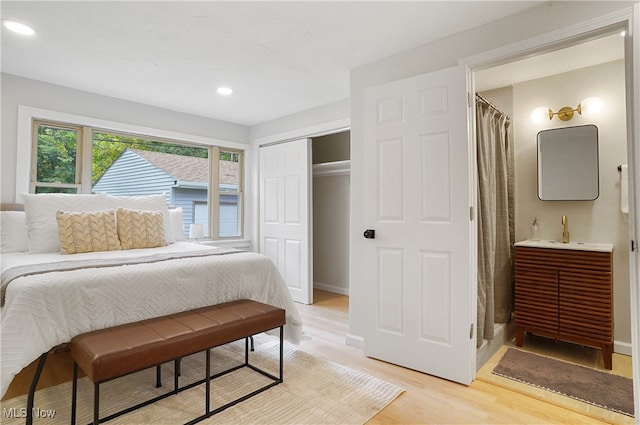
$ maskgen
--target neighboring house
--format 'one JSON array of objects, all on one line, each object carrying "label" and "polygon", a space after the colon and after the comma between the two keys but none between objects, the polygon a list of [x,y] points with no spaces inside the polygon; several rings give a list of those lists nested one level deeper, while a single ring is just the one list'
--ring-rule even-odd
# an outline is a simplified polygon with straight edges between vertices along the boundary
[{"label": "neighboring house", "polygon": [[[209,160],[204,158],[127,148],[111,165],[93,186],[93,192],[124,196],[165,193],[170,207],[182,207],[185,235],[188,235],[190,223],[201,223],[205,225],[205,235],[208,229],[207,193],[209,177]],[[220,236],[236,236],[238,227],[238,208],[237,197],[230,195],[221,195],[221,205]],[[237,163],[226,161],[220,161],[220,190],[238,190],[234,183],[238,181],[238,170]]]}]

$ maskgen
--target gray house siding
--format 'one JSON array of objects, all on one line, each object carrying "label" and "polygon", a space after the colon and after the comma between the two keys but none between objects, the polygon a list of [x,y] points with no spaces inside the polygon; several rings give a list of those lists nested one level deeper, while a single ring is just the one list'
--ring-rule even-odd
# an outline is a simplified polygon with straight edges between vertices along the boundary
[{"label": "gray house siding", "polygon": [[193,223],[194,215],[194,202],[198,201],[207,202],[207,189],[178,188],[174,188],[172,197],[173,201],[172,205],[176,207],[182,207],[184,229],[185,235],[188,236],[189,232],[189,225]]},{"label": "gray house siding", "polygon": [[[205,224],[205,229],[209,229],[205,205],[208,201],[206,181],[182,181],[159,166],[132,150],[126,149],[113,163],[96,183],[93,188],[94,193],[107,193],[111,195],[126,196],[138,196],[162,193],[167,195],[169,206],[182,208],[183,222],[183,231],[186,237],[189,233],[189,225],[195,222]],[[220,195],[220,237],[232,237],[239,235],[238,226],[240,222],[238,215],[238,201],[236,196]],[[222,191],[227,190],[236,191],[238,186],[223,183],[219,185]],[[198,211],[194,210],[196,203],[200,204]],[[201,180],[206,180],[206,176],[200,176]],[[172,165],[179,165],[179,162],[172,162]],[[145,153],[140,153],[146,156],[151,156]],[[172,159],[172,161],[180,161],[179,159]],[[157,152],[154,159],[158,159]]]},{"label": "gray house siding", "polygon": [[[169,198],[171,195],[171,189],[175,184],[175,179],[164,171],[141,157],[134,152],[126,149],[121,156],[113,163],[96,183],[93,188],[94,193],[107,193],[111,195],[126,196],[136,196],[162,193],[166,193]],[[168,201],[171,205],[174,201],[170,199]]]}]

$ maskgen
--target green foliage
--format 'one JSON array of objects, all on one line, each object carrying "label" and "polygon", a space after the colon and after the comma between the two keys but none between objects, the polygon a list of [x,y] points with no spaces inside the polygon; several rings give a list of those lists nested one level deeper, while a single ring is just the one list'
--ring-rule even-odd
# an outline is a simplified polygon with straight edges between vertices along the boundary
[{"label": "green foliage", "polygon": [[37,181],[49,183],[70,183],[72,184],[76,182],[76,163],[77,131],[68,129],[39,126],[38,131],[37,168]]},{"label": "green foliage", "polygon": [[220,160],[225,161],[235,162],[239,162],[239,154],[236,152],[234,152],[220,151]]}]

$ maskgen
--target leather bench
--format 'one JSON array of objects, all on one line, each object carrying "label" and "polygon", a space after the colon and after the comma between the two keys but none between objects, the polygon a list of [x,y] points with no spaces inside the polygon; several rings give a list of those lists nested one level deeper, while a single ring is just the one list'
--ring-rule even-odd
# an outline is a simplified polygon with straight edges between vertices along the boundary
[{"label": "leather bench", "polygon": [[[195,423],[283,381],[283,327],[285,323],[285,310],[251,300],[240,300],[94,331],[73,337],[70,344],[71,355],[74,361],[72,399],[72,424],[76,424],[77,372],[78,365],[94,384],[94,425],[103,422],[205,382],[206,387],[205,414],[188,423]],[[158,384],[160,365],[174,360],[174,390],[101,419],[99,415],[99,387],[101,383],[154,366],[158,367]],[[271,383],[248,395],[212,411],[209,404],[210,380],[243,367],[248,367],[272,379]],[[248,337],[276,328],[280,328],[280,368],[278,377],[255,367],[249,363]],[[245,363],[211,377],[209,349],[245,338]],[[179,388],[178,381],[179,358],[204,351],[206,358],[204,379]]]}]

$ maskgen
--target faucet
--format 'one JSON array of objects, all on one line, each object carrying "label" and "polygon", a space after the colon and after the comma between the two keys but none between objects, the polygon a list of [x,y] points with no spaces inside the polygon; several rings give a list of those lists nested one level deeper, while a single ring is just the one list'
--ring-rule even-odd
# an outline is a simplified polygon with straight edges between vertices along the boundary
[{"label": "faucet", "polygon": [[562,243],[569,243],[569,237],[568,224],[568,220],[566,215],[563,215],[562,218],[563,231],[562,234]]}]

